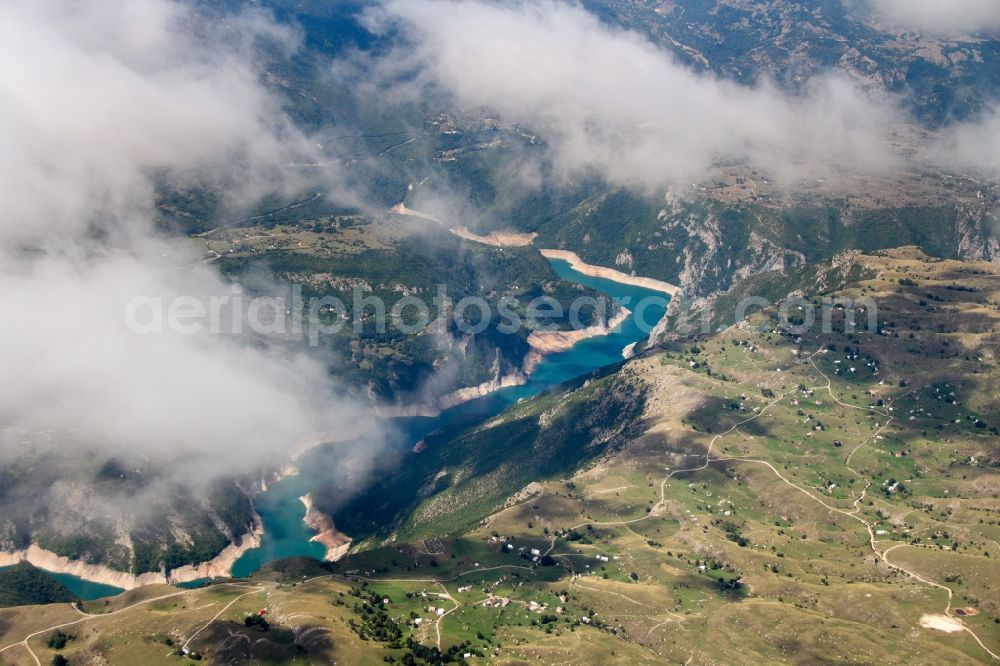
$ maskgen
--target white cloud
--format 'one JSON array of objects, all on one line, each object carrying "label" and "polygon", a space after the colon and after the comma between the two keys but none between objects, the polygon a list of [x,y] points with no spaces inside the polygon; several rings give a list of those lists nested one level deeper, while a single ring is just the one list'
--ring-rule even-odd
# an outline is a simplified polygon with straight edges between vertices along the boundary
[{"label": "white cloud", "polygon": [[971,170],[993,176],[1000,175],[1000,107],[994,106],[985,111],[976,118],[943,130],[932,147],[932,155],[937,162],[952,167]]},{"label": "white cloud", "polygon": [[[127,305],[140,294],[163,300],[164,306],[156,309],[167,317],[169,304],[182,295],[207,305],[212,298],[234,294],[209,268],[188,268],[181,272],[157,264],[159,258],[131,248],[129,252],[102,257],[100,261],[51,261],[23,263],[18,274],[6,274],[0,287],[0,306],[6,325],[0,329],[0,347],[8,351],[0,371],[0,379],[7,388],[0,397],[0,419],[5,425],[27,430],[74,430],[116,455],[136,454],[210,477],[225,471],[246,471],[267,463],[281,464],[285,454],[304,436],[358,421],[359,407],[336,397],[322,365],[300,354],[269,352],[211,332],[207,325],[198,333],[182,334],[164,324],[162,335],[131,332],[125,322]],[[142,307],[136,317],[142,323],[153,320],[149,308]]]},{"label": "white cloud", "polygon": [[787,178],[822,173],[840,165],[877,169],[893,164],[896,158],[886,138],[898,112],[888,100],[872,101],[842,74],[832,74],[810,81],[803,96],[791,98],[768,83],[752,88],[692,72],[674,61],[671,55],[636,33],[610,28],[577,6],[547,1],[501,5],[477,1],[423,0],[393,0],[372,20],[375,26],[399,22],[413,43],[413,56],[423,69],[422,83],[434,83],[452,92],[462,107],[484,107],[499,112],[507,121],[526,124],[539,131],[550,144],[559,163],[569,172],[595,168],[613,181],[655,186],[697,178],[720,160],[744,159]]},{"label": "white cloud", "polygon": [[176,334],[137,336],[125,328],[125,304],[134,296],[192,295],[202,300],[229,293],[228,286],[209,268],[179,268],[194,260],[154,233],[150,220],[154,176],[165,174],[181,180],[190,175],[217,181],[245,205],[250,198],[286,185],[286,160],[309,152],[313,143],[297,131],[259,81],[247,48],[251,40],[266,39],[287,50],[295,49],[297,35],[257,12],[228,17],[220,24],[209,24],[187,6],[170,0],[128,0],[122,3],[80,2],[69,0],[10,0],[0,4],[0,202],[0,309],[5,323],[0,332],[5,361],[0,366],[0,428],[74,430],[116,453],[133,453],[162,462],[188,458],[203,476],[248,469],[280,458],[304,435],[333,428],[349,409],[356,423],[359,407],[335,399],[323,364],[300,355],[283,354],[236,337]]},{"label": "white cloud", "polygon": [[871,0],[873,7],[887,21],[905,28],[933,34],[952,35],[1000,30],[1000,3],[995,0]]},{"label": "white cloud", "polygon": [[[221,173],[243,185],[238,191],[245,194],[261,183],[281,180],[280,166],[290,156],[309,149],[307,140],[285,121],[275,101],[262,89],[239,41],[220,29],[200,39],[189,34],[196,17],[182,5],[166,0],[130,0],[124,3],[77,3],[66,0],[12,1],[0,5],[0,65],[5,73],[0,82],[0,141],[5,147],[0,156],[0,168],[5,210],[0,229],[7,241],[32,240],[56,230],[78,232],[99,214],[105,221],[133,214],[148,203],[152,171],[183,171],[200,166],[204,173]],[[265,35],[271,39],[293,39],[289,32],[272,29]],[[262,26],[259,15],[243,20],[243,29]]]}]

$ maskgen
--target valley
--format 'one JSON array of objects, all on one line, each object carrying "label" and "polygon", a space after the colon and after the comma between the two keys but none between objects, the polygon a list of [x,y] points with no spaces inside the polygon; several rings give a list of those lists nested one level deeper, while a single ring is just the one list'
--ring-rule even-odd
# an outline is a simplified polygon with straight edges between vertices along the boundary
[{"label": "valley", "polygon": [[105,5],[58,0],[0,2],[1,98],[0,306],[3,310],[0,409],[0,666],[324,664],[498,665],[1000,664],[1000,10],[981,0],[254,0],[136,0]]},{"label": "valley", "polygon": [[[874,294],[880,304],[880,329],[852,333],[835,314],[832,331],[795,337],[775,332],[775,308],[754,313],[745,323],[690,343],[648,350],[601,380],[561,387],[508,408],[463,435],[475,456],[449,455],[423,473],[453,479],[420,502],[394,532],[401,538],[371,543],[329,566],[292,559],[265,567],[246,583],[214,585],[152,603],[159,618],[155,631],[136,607],[134,640],[112,639],[113,651],[162,649],[165,637],[218,661],[243,649],[235,623],[250,609],[266,607],[273,625],[316,638],[299,643],[308,655],[361,660],[406,652],[406,637],[443,650],[453,646],[501,661],[578,658],[584,663],[717,662],[748,654],[775,661],[808,659],[814,644],[840,659],[873,659],[887,651],[921,662],[981,663],[995,651],[1000,604],[993,575],[997,540],[993,381],[997,361],[991,345],[1000,275],[992,264],[942,261],[905,249],[854,258],[860,278],[832,288],[831,296]],[[607,382],[623,397],[631,385],[641,399],[584,426],[591,442],[596,431],[632,424],[615,443],[590,452],[578,468],[556,467],[530,474],[469,477],[494,485],[508,501],[492,506],[470,501],[463,493],[463,464],[481,465],[491,439],[510,442],[510,426],[537,423],[521,441],[581,446],[577,430],[557,425],[581,402],[608,405]],[[952,315],[932,330],[909,328],[926,307],[948,308]],[[14,611],[0,611],[5,626],[3,649],[29,628]],[[397,640],[366,633],[373,612],[400,627]],[[906,358],[932,349],[948,350],[918,369]],[[280,638],[265,636],[258,650],[280,650]],[[69,650],[90,650],[86,633]],[[442,449],[432,443],[416,459]],[[599,647],[579,653],[580,640]],[[221,632],[232,641],[206,639]],[[12,642],[4,656],[24,647]],[[806,291],[807,300],[828,293]]]}]

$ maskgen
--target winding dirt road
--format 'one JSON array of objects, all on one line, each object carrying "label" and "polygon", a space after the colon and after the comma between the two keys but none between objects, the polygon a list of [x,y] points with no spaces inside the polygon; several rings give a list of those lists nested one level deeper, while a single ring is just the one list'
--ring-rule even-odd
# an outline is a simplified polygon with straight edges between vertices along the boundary
[{"label": "winding dirt road", "polygon": [[[37,664],[41,666],[41,662],[28,643],[31,639],[56,630],[77,625],[95,619],[110,617],[121,614],[141,606],[158,601],[190,593],[189,589],[150,598],[110,612],[94,614],[87,613],[74,604],[68,604],[84,617],[77,620],[58,624],[28,634],[24,639],[0,648],[0,654],[16,647],[23,646]],[[258,587],[245,594],[239,596],[231,602],[211,620],[192,635],[184,644],[185,646],[199,633],[237,600],[254,592],[262,591],[265,587]],[[215,587],[227,586],[246,587],[243,583],[222,583]]]},{"label": "winding dirt road", "polygon": [[[907,575],[921,583],[945,591],[947,595],[947,603],[943,614],[956,621],[976,642],[986,652],[995,660],[1000,661],[1000,655],[989,649],[972,629],[951,614],[951,608],[954,592],[947,586],[928,579],[913,571],[888,559],[888,554],[895,549],[910,544],[898,543],[884,550],[879,550],[875,532],[871,523],[860,516],[860,504],[865,498],[872,482],[850,466],[850,459],[857,450],[875,440],[895,419],[888,411],[884,412],[874,408],[843,403],[833,392],[831,379],[817,367],[813,358],[824,351],[820,349],[805,358],[825,381],[825,385],[813,386],[812,390],[826,390],[834,401],[841,407],[871,412],[887,419],[870,437],[858,444],[849,454],[844,466],[855,475],[867,482],[859,497],[853,501],[853,509],[848,510],[830,505],[807,489],[792,482],[768,461],[746,457],[724,456],[712,457],[712,449],[719,440],[763,415],[787,396],[799,390],[794,389],[781,394],[752,416],[737,423],[725,431],[714,436],[710,441],[703,464],[695,467],[670,470],[660,483],[660,499],[648,514],[635,519],[620,521],[588,521],[570,528],[574,530],[589,525],[621,526],[634,524],[655,516],[666,503],[665,491],[666,485],[675,474],[705,470],[713,462],[740,462],[763,465],[769,469],[783,482],[829,510],[854,519],[864,526],[869,536],[869,545],[875,556],[891,568]],[[554,536],[546,555],[555,547]]]}]

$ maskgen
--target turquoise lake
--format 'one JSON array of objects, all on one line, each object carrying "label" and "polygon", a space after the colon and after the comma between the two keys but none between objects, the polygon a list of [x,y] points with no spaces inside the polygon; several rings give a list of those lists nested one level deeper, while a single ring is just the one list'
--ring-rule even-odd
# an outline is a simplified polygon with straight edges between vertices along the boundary
[{"label": "turquoise lake", "polygon": [[51,576],[59,581],[77,596],[84,600],[89,600],[116,595],[125,591],[124,589],[109,585],[89,581],[70,574],[50,573]]},{"label": "turquoise lake", "polygon": [[[432,419],[397,419],[409,436],[408,447],[459,415],[476,414],[485,417],[498,413],[519,400],[533,396],[555,385],[572,380],[593,371],[622,361],[624,347],[646,338],[652,328],[664,316],[669,297],[660,292],[585,275],[571,268],[567,261],[553,259],[549,262],[560,277],[595,289],[612,298],[618,299],[633,313],[613,333],[580,341],[569,351],[549,355],[543,358],[525,385],[502,389],[488,396],[459,405]],[[247,577],[269,561],[288,557],[305,556],[322,559],[326,550],[321,544],[308,540],[315,534],[303,524],[305,509],[298,497],[309,491],[308,482],[301,477],[290,477],[272,485],[258,500],[257,509],[262,519],[264,530],[261,547],[249,551],[234,564],[232,574],[236,577]]]},{"label": "turquoise lake", "polygon": [[[121,588],[113,586],[89,581],[69,574],[46,572],[51,576],[63,584],[74,594],[81,599],[86,600],[91,600],[110,596],[114,596],[125,591]],[[12,567],[0,567],[0,570],[11,568]]]},{"label": "turquoise lake", "polygon": [[310,542],[310,538],[316,534],[304,524],[305,507],[299,498],[308,491],[301,476],[294,476],[275,483],[259,497],[256,507],[262,519],[265,530],[261,540],[261,546],[245,553],[233,566],[231,572],[234,577],[247,577],[268,562],[279,559],[298,556],[307,556],[322,560],[326,551],[324,546],[316,542]]},{"label": "turquoise lake", "polygon": [[[533,396],[551,387],[621,361],[623,349],[628,345],[645,339],[653,326],[664,316],[669,298],[660,292],[585,275],[571,268],[568,261],[553,259],[549,262],[560,277],[593,288],[614,299],[619,299],[633,314],[610,334],[583,340],[568,351],[547,356],[541,361],[525,385],[503,389],[483,398],[461,404],[433,419],[397,419],[409,436],[409,446],[459,415],[475,414],[484,418],[497,413],[521,399]],[[260,547],[246,552],[232,567],[233,577],[247,577],[269,562],[285,558],[303,556],[323,559],[325,547],[309,540],[315,535],[304,523],[305,508],[299,497],[309,492],[308,481],[297,475],[277,482],[258,498],[257,508],[265,528]],[[77,576],[48,572],[81,599],[89,600],[121,594],[121,588],[85,580]],[[202,579],[179,585],[183,587],[198,587],[209,581]]]}]

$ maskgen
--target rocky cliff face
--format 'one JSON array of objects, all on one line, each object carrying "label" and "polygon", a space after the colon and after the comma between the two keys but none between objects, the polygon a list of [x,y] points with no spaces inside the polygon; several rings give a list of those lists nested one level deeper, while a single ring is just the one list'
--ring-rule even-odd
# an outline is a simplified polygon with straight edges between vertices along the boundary
[{"label": "rocky cliff face", "polygon": [[311,495],[307,493],[299,498],[306,510],[304,522],[309,528],[317,532],[310,540],[321,543],[326,549],[324,561],[337,561],[349,552],[352,541],[350,537],[338,531],[332,519],[314,506]]},{"label": "rocky cliff face", "polygon": [[94,578],[84,571],[69,570],[70,562],[132,577],[181,571],[184,567],[206,563],[224,554],[234,544],[248,544],[259,524],[252,502],[253,488],[234,479],[209,483],[189,483],[140,462],[116,459],[73,439],[72,433],[50,432],[50,439],[42,443],[31,433],[6,433],[19,447],[7,447],[0,468],[0,550],[9,559],[25,559],[44,568]]},{"label": "rocky cliff face", "polygon": [[12,565],[23,561],[50,572],[70,574],[86,580],[121,588],[125,590],[152,584],[173,584],[194,581],[202,578],[229,577],[233,564],[248,550],[259,547],[263,529],[259,517],[255,517],[254,525],[250,531],[237,537],[214,557],[209,560],[186,565],[170,571],[162,570],[153,572],[137,573],[121,571],[102,564],[85,562],[77,559],[71,559],[48,550],[34,542],[24,549],[13,551],[0,551],[0,566]]},{"label": "rocky cliff face", "polygon": [[[828,262],[854,249],[872,251],[913,244],[934,257],[1000,262],[1000,207],[993,187],[955,180],[954,203],[942,200],[942,184],[916,178],[883,184],[883,194],[870,196],[860,203],[825,193],[801,202],[777,191],[743,200],[725,201],[732,187],[720,185],[715,192],[688,199],[668,195],[658,200],[619,190],[582,202],[572,214],[543,228],[542,241],[552,246],[577,252],[585,262],[603,266],[621,265],[623,255],[635,274],[677,284],[682,290],[672,303],[672,312],[700,307],[706,299],[734,291],[761,275],[782,276],[814,264]],[[910,190],[896,196],[892,194],[905,184]]]}]

